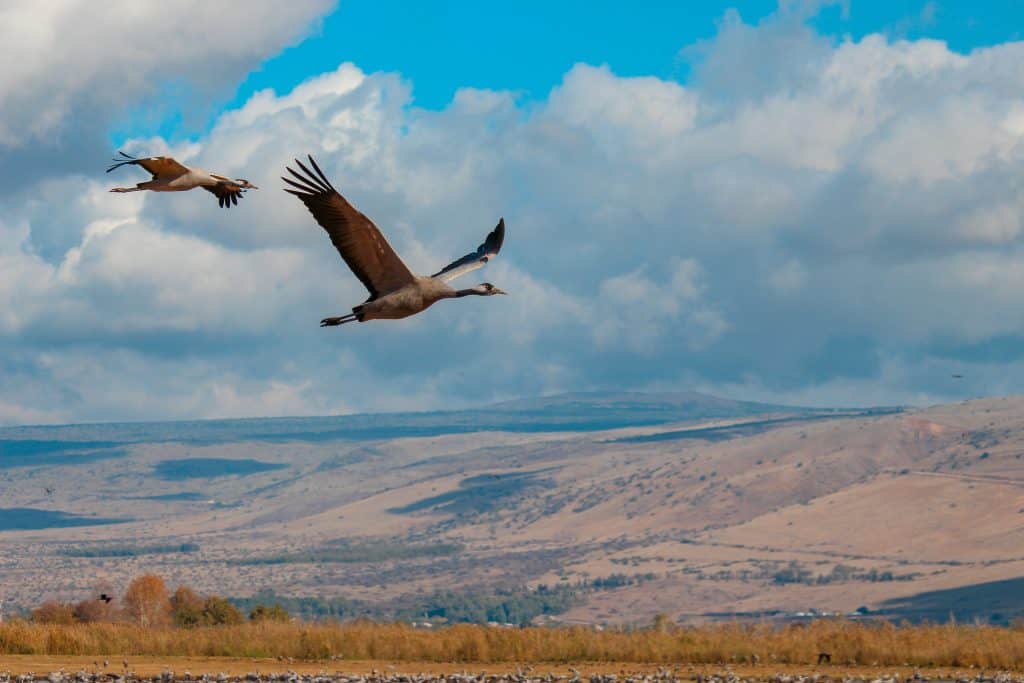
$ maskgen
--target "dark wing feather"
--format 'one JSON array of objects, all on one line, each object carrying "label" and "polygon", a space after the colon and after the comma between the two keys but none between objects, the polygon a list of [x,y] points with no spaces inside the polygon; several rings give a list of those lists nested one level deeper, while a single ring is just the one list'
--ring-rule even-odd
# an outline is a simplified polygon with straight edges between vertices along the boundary
[{"label": "dark wing feather", "polygon": [[203,189],[217,196],[219,205],[224,208],[229,208],[233,205],[237,205],[238,199],[244,195],[244,190],[235,184],[227,182],[221,182],[216,185],[210,186],[202,186]]},{"label": "dark wing feather", "polygon": [[143,158],[134,158],[120,151],[121,158],[114,157],[112,165],[105,171],[108,173],[124,165],[136,165],[140,166],[152,174],[154,178],[162,176],[167,177],[177,177],[188,173],[189,169],[173,158],[164,156]]},{"label": "dark wing feather", "polygon": [[449,264],[431,277],[440,278],[446,282],[484,266],[487,262],[498,254],[503,243],[505,231],[505,225],[502,217],[495,229],[488,235],[483,243],[473,252]]},{"label": "dark wing feather", "polygon": [[315,172],[295,160],[302,173],[288,167],[293,178],[281,178],[294,189],[284,189],[302,200],[320,226],[324,228],[339,253],[349,267],[369,291],[371,299],[383,296],[415,281],[415,277],[389,244],[375,224],[367,217],[356,209],[332,187],[313,158],[309,156],[309,160]]}]

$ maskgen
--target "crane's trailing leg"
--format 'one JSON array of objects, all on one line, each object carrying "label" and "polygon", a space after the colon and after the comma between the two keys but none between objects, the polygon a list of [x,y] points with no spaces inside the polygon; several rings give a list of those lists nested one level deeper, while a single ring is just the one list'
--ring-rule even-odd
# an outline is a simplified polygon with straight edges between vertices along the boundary
[{"label": "crane's trailing leg", "polygon": [[111,189],[110,192],[115,192],[119,193],[141,191],[153,189],[156,190],[160,184],[154,180],[137,183],[134,188],[126,188],[120,187]]},{"label": "crane's trailing leg", "polygon": [[323,319],[320,323],[320,327],[335,326],[350,322],[356,321],[359,319],[357,314],[353,313],[344,316],[327,318]]}]

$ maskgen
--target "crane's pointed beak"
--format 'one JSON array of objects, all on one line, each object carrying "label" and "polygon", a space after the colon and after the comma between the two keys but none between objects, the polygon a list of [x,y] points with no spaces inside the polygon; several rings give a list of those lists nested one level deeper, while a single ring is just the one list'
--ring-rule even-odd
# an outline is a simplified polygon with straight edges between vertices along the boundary
[{"label": "crane's pointed beak", "polygon": [[495,287],[493,291],[497,294],[507,295],[508,293],[505,291]]}]

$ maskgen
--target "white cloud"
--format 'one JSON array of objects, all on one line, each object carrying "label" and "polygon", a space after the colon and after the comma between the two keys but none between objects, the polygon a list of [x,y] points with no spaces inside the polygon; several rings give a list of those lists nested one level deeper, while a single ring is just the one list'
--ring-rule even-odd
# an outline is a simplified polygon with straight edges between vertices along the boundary
[{"label": "white cloud", "polygon": [[11,0],[0,9],[0,109],[5,113],[0,125],[0,148],[48,144],[53,136],[70,137],[81,133],[79,119],[136,103],[140,97],[157,95],[160,82],[169,78],[202,90],[223,87],[238,79],[258,60],[295,39],[332,5],[334,0],[295,0],[286,4],[262,0],[247,2],[243,11],[234,11],[224,5],[200,0],[179,0],[171,4],[113,0],[99,4],[82,0]]},{"label": "white cloud", "polygon": [[697,350],[711,343],[727,329],[727,323],[719,313],[701,301],[703,292],[701,267],[694,259],[676,259],[670,266],[670,274],[666,282],[658,283],[645,276],[641,270],[610,278],[601,283],[596,318],[593,322],[594,339],[599,348],[625,348],[644,354],[670,351],[682,342]]}]

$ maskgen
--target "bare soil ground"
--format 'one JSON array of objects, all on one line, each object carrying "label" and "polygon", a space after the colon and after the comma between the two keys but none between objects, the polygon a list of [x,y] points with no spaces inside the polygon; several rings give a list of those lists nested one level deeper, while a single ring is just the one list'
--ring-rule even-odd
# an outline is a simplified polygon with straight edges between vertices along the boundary
[{"label": "bare soil ground", "polygon": [[272,659],[213,657],[167,657],[109,656],[110,667],[104,669],[100,658],[81,656],[0,655],[0,670],[16,674],[31,672],[38,675],[55,671],[110,671],[116,673],[124,671],[122,660],[128,661],[128,669],[140,676],[153,676],[168,670],[181,674],[186,671],[195,675],[224,673],[230,676],[243,676],[248,672],[270,673],[274,672],[367,674],[375,671],[392,674],[506,673],[530,667],[538,674],[571,675],[573,668],[584,675],[650,673],[663,669],[675,671],[681,678],[693,680],[698,676],[721,675],[732,673],[744,678],[762,680],[784,673],[791,676],[816,674],[833,678],[858,678],[869,680],[885,676],[907,679],[917,671],[934,680],[975,677],[979,670],[942,667],[930,668],[897,667],[786,665],[731,666],[701,665],[658,665],[639,663],[618,663],[584,662],[572,663],[524,662],[516,664],[506,664],[367,661],[307,661],[283,662]]}]

